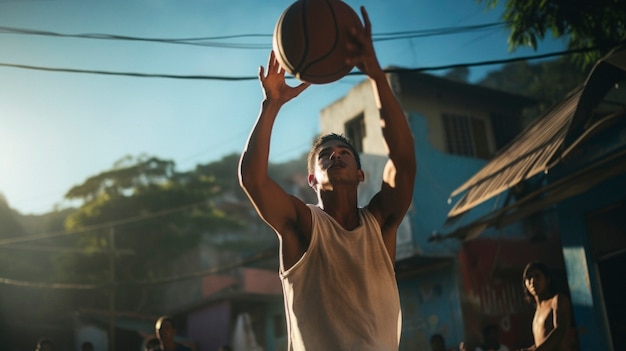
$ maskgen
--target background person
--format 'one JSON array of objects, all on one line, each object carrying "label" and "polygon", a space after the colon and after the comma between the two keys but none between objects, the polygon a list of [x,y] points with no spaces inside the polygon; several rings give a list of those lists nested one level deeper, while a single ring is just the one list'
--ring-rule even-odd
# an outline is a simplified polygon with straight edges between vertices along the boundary
[{"label": "background person", "polygon": [[532,331],[534,340],[534,344],[527,348],[520,350],[527,351],[563,351],[570,350],[570,346],[568,338],[570,332],[571,312],[570,302],[567,296],[563,294],[555,292],[552,276],[548,267],[543,263],[538,261],[534,261],[527,264],[524,270],[523,276],[523,280],[525,299],[535,306],[535,311],[532,326]]},{"label": "background person", "polygon": [[161,344],[162,351],[192,351],[190,348],[175,341],[176,331],[176,327],[174,321],[171,317],[167,316],[161,316],[157,321],[155,325],[156,333]]}]

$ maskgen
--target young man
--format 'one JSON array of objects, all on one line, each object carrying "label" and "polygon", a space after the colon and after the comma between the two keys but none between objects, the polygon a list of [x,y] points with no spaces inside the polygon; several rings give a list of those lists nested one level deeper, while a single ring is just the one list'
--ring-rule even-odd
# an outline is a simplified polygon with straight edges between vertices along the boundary
[{"label": "young man", "polygon": [[161,316],[157,321],[155,325],[155,330],[158,338],[161,344],[161,351],[190,351],[192,350],[188,347],[179,343],[175,342],[176,330],[175,324],[173,319],[168,316]]},{"label": "young man", "polygon": [[318,205],[308,205],[286,192],[267,175],[271,132],[280,108],[308,87],[306,82],[292,88],[285,83],[284,72],[271,52],[267,70],[260,66],[259,77],[265,96],[260,113],[240,161],[240,183],[262,219],[277,232],[280,244],[280,275],[283,286],[289,343],[289,350],[398,350],[401,325],[400,305],[394,269],[397,230],[411,202],[416,169],[413,139],[405,116],[395,97],[379,64],[372,45],[371,26],[367,12],[361,7],[365,28],[352,30],[352,40],[348,47],[351,54],[348,61],[368,76],[373,88],[380,115],[382,132],[388,148],[389,160],[385,168],[381,189],[363,209],[357,206],[357,187],[365,178],[358,155],[346,139],[336,134],[324,136],[314,145],[309,156],[309,184],[317,193]]},{"label": "young man", "polygon": [[549,269],[544,263],[534,261],[527,264],[523,274],[523,281],[525,289],[526,300],[535,304],[535,312],[532,324],[532,329],[534,340],[534,345],[522,351],[550,351],[548,350],[561,351],[570,350],[569,339],[569,332],[571,316],[570,303],[568,297],[554,291],[553,284]]}]

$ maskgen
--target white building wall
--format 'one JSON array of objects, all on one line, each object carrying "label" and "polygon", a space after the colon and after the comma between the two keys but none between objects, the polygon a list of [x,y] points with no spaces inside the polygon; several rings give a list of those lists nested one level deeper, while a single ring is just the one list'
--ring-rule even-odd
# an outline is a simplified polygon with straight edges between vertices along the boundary
[{"label": "white building wall", "polygon": [[364,80],[349,91],[347,95],[328,106],[321,111],[320,118],[320,134],[335,133],[345,133],[344,125],[348,121],[364,113],[364,118],[366,131],[366,135],[363,141],[363,153],[367,154],[380,155],[386,156],[386,148],[382,136],[379,114],[375,104],[373,92],[371,84],[368,80]]}]

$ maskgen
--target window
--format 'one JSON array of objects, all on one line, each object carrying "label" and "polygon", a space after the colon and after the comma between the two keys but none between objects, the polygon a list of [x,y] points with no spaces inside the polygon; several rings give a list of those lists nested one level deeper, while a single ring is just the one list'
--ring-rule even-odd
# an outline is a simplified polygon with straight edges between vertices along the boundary
[{"label": "window", "polygon": [[360,115],[346,122],[344,126],[346,134],[345,136],[351,141],[357,153],[363,153],[363,141],[366,135],[365,130],[365,126],[364,115],[360,113]]},{"label": "window", "polygon": [[488,142],[486,126],[483,120],[473,117],[461,115],[443,114],[443,120],[446,137],[447,149],[449,153],[470,157],[489,158],[491,153]]}]

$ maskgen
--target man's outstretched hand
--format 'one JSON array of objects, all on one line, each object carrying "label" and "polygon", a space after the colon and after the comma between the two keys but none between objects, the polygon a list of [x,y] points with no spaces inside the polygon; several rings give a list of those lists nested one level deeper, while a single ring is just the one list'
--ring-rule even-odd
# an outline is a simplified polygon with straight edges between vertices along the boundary
[{"label": "man's outstretched hand", "polygon": [[365,7],[361,5],[361,11],[364,22],[364,27],[360,28],[355,27],[351,28],[350,35],[350,40],[347,45],[349,56],[346,60],[346,63],[357,67],[362,72],[372,78],[376,75],[383,74],[383,72],[378,61],[373,45],[371,23]]},{"label": "man's outstretched hand", "polygon": [[280,103],[281,105],[298,96],[298,95],[312,84],[304,82],[294,87],[287,85],[285,79],[285,71],[281,66],[276,58],[273,50],[272,50],[268,61],[267,72],[263,66],[259,66],[259,78],[267,101]]}]

